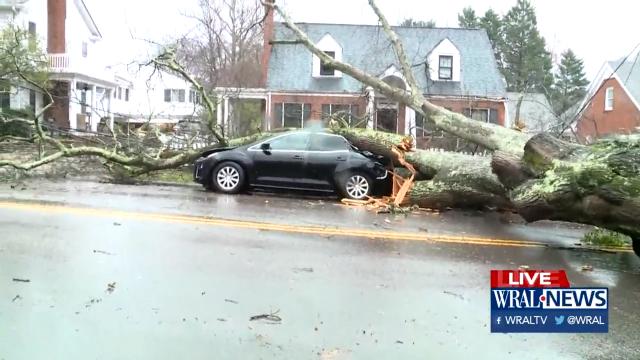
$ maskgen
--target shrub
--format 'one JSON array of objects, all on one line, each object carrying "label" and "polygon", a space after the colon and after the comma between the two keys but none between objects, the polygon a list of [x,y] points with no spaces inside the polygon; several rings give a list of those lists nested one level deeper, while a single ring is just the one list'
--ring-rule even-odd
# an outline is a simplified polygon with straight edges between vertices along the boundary
[{"label": "shrub", "polygon": [[589,232],[584,235],[582,242],[586,244],[599,246],[612,247],[621,247],[629,245],[631,242],[631,238],[623,234],[608,230],[600,228],[595,228]]}]

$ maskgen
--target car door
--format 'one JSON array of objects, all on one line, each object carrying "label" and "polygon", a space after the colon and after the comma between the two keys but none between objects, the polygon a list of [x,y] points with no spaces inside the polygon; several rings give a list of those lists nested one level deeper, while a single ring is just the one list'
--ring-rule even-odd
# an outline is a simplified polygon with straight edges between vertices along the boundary
[{"label": "car door", "polygon": [[[310,134],[303,132],[295,132],[275,137],[258,144],[251,147],[251,151],[254,167],[254,185],[276,187],[282,187],[295,188],[302,187],[302,181],[305,175],[304,171],[306,156],[306,151],[308,146]],[[262,149],[263,144],[269,144],[267,149]]]},{"label": "car door", "polygon": [[334,175],[337,166],[348,160],[349,152],[349,143],[342,136],[323,133],[315,133],[311,135],[309,150],[307,154],[306,175],[304,181],[308,187],[313,187],[319,190],[333,190],[334,186]]}]

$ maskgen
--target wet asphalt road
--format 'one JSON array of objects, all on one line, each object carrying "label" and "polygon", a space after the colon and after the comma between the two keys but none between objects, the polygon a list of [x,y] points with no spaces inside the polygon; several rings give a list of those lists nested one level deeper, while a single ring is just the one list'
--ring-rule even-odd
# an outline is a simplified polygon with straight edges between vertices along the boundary
[{"label": "wet asphalt road", "polygon": [[[38,182],[12,188],[0,183],[0,359],[394,359],[640,359],[640,261],[630,252],[606,253],[574,249],[585,228],[554,223],[524,224],[517,217],[501,214],[457,213],[425,213],[396,216],[342,206],[330,199],[257,195],[226,196],[203,192],[199,187],[122,186],[81,182],[55,183]],[[608,286],[610,290],[610,334],[490,334],[489,329],[489,269],[516,268],[524,264],[531,268],[566,269],[573,286]],[[248,320],[252,315],[275,313],[282,321]],[[400,234],[398,239],[379,239],[371,233]],[[402,239],[405,233],[420,234],[434,239]],[[581,271],[583,265],[593,265],[593,271]],[[12,278],[31,280],[23,283]]]}]

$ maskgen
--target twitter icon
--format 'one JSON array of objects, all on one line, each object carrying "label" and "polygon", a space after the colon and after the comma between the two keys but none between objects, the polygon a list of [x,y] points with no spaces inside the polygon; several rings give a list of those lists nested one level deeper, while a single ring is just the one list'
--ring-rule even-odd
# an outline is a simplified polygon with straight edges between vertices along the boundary
[{"label": "twitter icon", "polygon": [[558,316],[555,316],[555,321],[556,325],[561,325],[564,321],[565,317],[562,315]]}]

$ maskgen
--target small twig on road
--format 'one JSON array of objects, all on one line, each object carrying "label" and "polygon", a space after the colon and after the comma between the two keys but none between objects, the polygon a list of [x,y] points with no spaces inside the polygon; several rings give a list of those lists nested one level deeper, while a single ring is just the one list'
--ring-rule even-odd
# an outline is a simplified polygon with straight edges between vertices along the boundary
[{"label": "small twig on road", "polygon": [[114,283],[109,283],[107,288],[106,292],[111,293],[115,290],[116,282],[112,282]]},{"label": "small twig on road", "polygon": [[94,253],[98,253],[108,255],[113,255],[115,254],[102,250],[98,250],[94,249],[93,252]]},{"label": "small twig on road", "polygon": [[238,301],[237,301],[230,299],[224,299],[225,302],[233,303],[234,304],[238,304]]},{"label": "small twig on road", "polygon": [[12,300],[12,302],[16,302],[14,301],[21,299],[21,296],[20,295],[16,295]]},{"label": "small twig on road", "polygon": [[310,268],[306,268],[302,267],[304,268],[292,268],[292,272],[293,271],[297,273],[302,272],[307,272],[312,273],[314,271],[313,268],[309,267]]},{"label": "small twig on road", "polygon": [[251,316],[249,320],[252,321],[261,320],[265,320],[272,323],[279,323],[283,320],[278,316],[279,310],[276,311],[269,314],[263,314]]},{"label": "small twig on road", "polygon": [[30,282],[30,279],[29,279],[13,278],[13,281],[16,282],[23,282],[27,283]]},{"label": "small twig on road", "polygon": [[442,292],[445,294],[450,295],[458,298],[462,300],[464,300],[464,297],[461,295],[453,292],[447,291],[446,290]]}]

